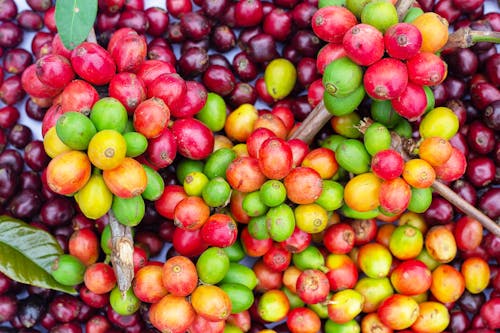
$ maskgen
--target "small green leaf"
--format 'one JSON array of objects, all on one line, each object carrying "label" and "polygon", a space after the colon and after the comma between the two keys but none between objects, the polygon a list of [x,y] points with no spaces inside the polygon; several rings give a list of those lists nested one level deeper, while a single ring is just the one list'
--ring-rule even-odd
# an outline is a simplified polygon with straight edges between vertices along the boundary
[{"label": "small green leaf", "polygon": [[65,47],[71,50],[74,48],[86,39],[94,23],[97,13],[97,0],[57,0],[56,2],[55,19],[58,32]]},{"label": "small green leaf", "polygon": [[52,289],[62,291],[68,293],[77,294],[74,288],[63,285],[54,280],[51,274],[51,266],[54,260],[63,253],[56,239],[48,233],[38,228],[32,226],[22,221],[6,216],[0,216],[0,271],[12,279],[19,282],[39,287]]}]

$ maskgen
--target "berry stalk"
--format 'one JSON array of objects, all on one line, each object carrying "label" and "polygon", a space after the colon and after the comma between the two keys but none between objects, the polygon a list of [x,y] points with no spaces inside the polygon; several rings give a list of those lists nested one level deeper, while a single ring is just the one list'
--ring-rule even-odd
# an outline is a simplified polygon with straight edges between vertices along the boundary
[{"label": "berry stalk", "polygon": [[444,49],[449,49],[458,47],[461,48],[468,48],[479,42],[483,42],[500,43],[500,32],[492,31],[485,31],[473,30],[469,27],[465,27],[457,30],[450,35],[447,42],[443,48]]},{"label": "berry stalk", "polygon": [[109,222],[111,230],[111,238],[112,246],[111,261],[117,280],[118,287],[122,294],[122,296],[131,288],[131,284],[134,277],[133,260],[133,240],[131,230],[131,228],[118,222],[111,209],[108,213],[109,215]]},{"label": "berry stalk", "polygon": [[408,11],[413,5],[415,1],[416,0],[398,0],[396,4],[396,8],[398,16],[399,21],[402,22],[406,15]]},{"label": "berry stalk", "polygon": [[309,144],[310,144],[320,128],[321,128],[328,122],[331,117],[331,115],[325,108],[323,100],[318,104],[300,125],[292,134],[289,139],[297,138]]}]

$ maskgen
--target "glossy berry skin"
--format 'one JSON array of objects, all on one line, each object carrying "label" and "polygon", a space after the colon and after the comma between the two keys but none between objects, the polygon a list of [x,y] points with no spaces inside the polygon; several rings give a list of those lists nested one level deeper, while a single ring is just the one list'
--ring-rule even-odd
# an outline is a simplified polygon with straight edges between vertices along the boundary
[{"label": "glossy berry skin", "polygon": [[139,78],[136,74],[127,72],[123,72],[121,73],[117,73],[111,80],[109,84],[109,96],[115,98],[121,102],[126,109],[129,115],[133,114],[133,112],[140,103],[146,99],[146,87],[142,79]]},{"label": "glossy berry skin", "polygon": [[25,125],[19,124],[18,124],[11,128],[11,129],[8,135],[8,139],[11,144],[15,147],[19,149],[22,149],[32,140],[33,136],[31,129]]},{"label": "glossy berry skin", "polygon": [[[89,114],[91,109],[94,104],[99,98],[98,92],[94,86],[87,82],[83,80],[75,79],[65,87],[61,95],[60,112],[77,111],[87,115]],[[52,106],[57,110],[58,105]],[[57,113],[58,111],[53,111]],[[46,113],[49,114],[49,111]]]},{"label": "glossy berry skin", "polygon": [[43,28],[43,24],[44,25],[42,16],[35,12],[30,10],[23,10],[18,14],[17,18],[16,18],[19,25],[26,31],[37,31]]},{"label": "glossy berry skin", "polygon": [[164,9],[157,7],[151,7],[147,9],[146,8],[145,13],[148,19],[149,25],[147,31],[151,36],[161,36],[166,30],[169,23],[169,18],[168,14]]},{"label": "glossy berry skin", "polygon": [[115,74],[116,70],[116,65],[111,56],[104,48],[95,43],[83,42],[71,52],[71,63],[73,68],[80,77],[95,85],[103,85],[109,83]]},{"label": "glossy berry skin", "polygon": [[364,66],[368,66],[381,59],[384,53],[384,38],[381,32],[371,25],[362,23],[354,26],[346,32],[343,38],[342,44],[349,58],[359,65]]},{"label": "glossy berry skin", "polygon": [[400,154],[393,150],[389,149],[378,152],[373,156],[372,163],[372,171],[379,177],[383,179],[388,180],[394,179],[400,176],[403,170],[404,165],[404,161]]},{"label": "glossy berry skin", "polygon": [[112,35],[108,47],[108,51],[114,61],[118,72],[136,72],[144,61],[147,54],[147,44],[145,38],[133,30],[126,28],[119,29],[120,34],[116,33]]},{"label": "glossy berry skin", "polygon": [[75,76],[71,63],[68,59],[60,55],[55,54],[51,54],[43,57],[37,60],[36,65],[36,73],[41,82],[56,88],[63,88],[73,80]]},{"label": "glossy berry skin", "polygon": [[27,3],[32,10],[39,12],[46,12],[51,7],[52,3],[51,1],[45,0],[26,0]]},{"label": "glossy berry skin", "polygon": [[82,302],[74,296],[68,295],[62,294],[64,295],[59,295],[54,298],[49,305],[49,312],[55,317],[57,321],[62,322],[69,322],[76,319],[82,306]]},{"label": "glossy berry skin", "polygon": [[6,294],[4,295],[0,295],[0,319],[2,319],[2,321],[8,321],[12,320],[15,316],[18,309],[17,300],[15,296],[15,295],[10,294]]},{"label": "glossy berry skin", "polygon": [[206,158],[213,151],[214,141],[213,133],[208,128],[208,127],[198,120],[193,118],[183,118],[175,121],[172,127],[172,132],[176,140],[178,150],[180,154],[188,158],[199,160]]},{"label": "glossy berry skin", "polygon": [[198,41],[208,36],[211,30],[211,28],[207,18],[204,16],[196,12],[189,12],[182,15],[180,21],[180,27],[183,34],[188,38],[194,41]]},{"label": "glossy berry skin", "polygon": [[327,42],[332,42],[337,43],[341,42],[344,35],[349,29],[358,23],[354,14],[344,7],[336,6],[326,6],[316,11],[312,18],[312,28],[315,34],[321,39]]},{"label": "glossy berry skin", "polygon": [[384,34],[384,42],[386,50],[391,57],[401,59],[408,59],[416,55],[419,51],[422,44],[422,36],[419,30],[415,26],[408,23],[398,23],[388,28]]},{"label": "glossy berry skin", "polygon": [[274,8],[268,14],[264,16],[263,23],[263,28],[264,32],[271,35],[275,40],[280,41],[285,41],[289,36],[292,30],[293,22],[290,13],[281,8]]},{"label": "glossy berry skin", "polygon": [[84,282],[86,287],[92,292],[99,295],[108,293],[113,289],[116,284],[116,277],[112,267],[105,263],[99,262],[100,263],[95,263],[87,267],[84,276]]},{"label": "glossy berry skin", "polygon": [[236,241],[238,232],[237,231],[237,227],[235,222],[230,216],[223,214],[214,214],[210,216],[201,229],[201,234],[203,241],[207,244],[211,246],[222,247],[222,248],[230,246]]},{"label": "glossy berry skin", "polygon": [[4,56],[3,65],[3,69],[8,73],[15,74],[19,74],[23,72],[28,66],[32,64],[32,56],[27,50],[20,48],[11,49],[6,51]]},{"label": "glossy berry skin", "polygon": [[5,79],[0,86],[0,101],[8,105],[12,105],[20,101],[25,96],[25,92],[22,87],[21,75],[14,75]]},{"label": "glossy berry skin", "polygon": [[236,84],[236,79],[231,69],[224,67],[225,66],[214,64],[216,65],[210,65],[204,73],[202,77],[203,84],[209,91],[214,92],[222,96],[226,96],[230,94],[234,88]]},{"label": "glossy berry skin", "polygon": [[7,1],[2,1],[0,4],[0,20],[3,21],[7,21],[15,19],[15,18],[18,13],[18,8],[16,2],[13,0],[5,0]]},{"label": "glossy berry skin", "polygon": [[260,23],[264,16],[262,1],[258,0],[243,0],[245,1],[240,1],[236,4],[235,11],[235,16],[237,24],[241,27],[249,27],[254,26]]},{"label": "glossy berry skin", "polygon": [[489,153],[493,151],[495,144],[495,137],[494,130],[486,126],[482,121],[476,120],[469,124],[469,128],[467,134],[467,141],[470,147],[474,151],[480,154],[484,155]]},{"label": "glossy berry skin", "polygon": [[23,32],[20,26],[19,26],[13,22],[4,22],[0,24],[0,47],[5,48],[11,48],[15,47],[21,43],[23,36]]},{"label": "glossy berry skin", "polygon": [[69,253],[78,258],[87,266],[91,265],[97,261],[99,253],[99,242],[96,234],[94,230],[90,228],[82,228],[74,231],[69,240]]},{"label": "glossy berry skin", "polygon": [[364,85],[367,93],[369,95],[373,98],[381,100],[393,100],[402,94],[406,87],[408,82],[408,77],[406,65],[402,62],[393,58],[384,58],[368,67],[363,78]]},{"label": "glossy berry skin", "polygon": [[42,82],[38,77],[36,73],[36,64],[32,64],[27,68],[23,72],[21,78],[22,82],[22,86],[25,91],[33,97],[40,98],[53,98],[61,92],[61,88],[56,88],[48,85]]}]

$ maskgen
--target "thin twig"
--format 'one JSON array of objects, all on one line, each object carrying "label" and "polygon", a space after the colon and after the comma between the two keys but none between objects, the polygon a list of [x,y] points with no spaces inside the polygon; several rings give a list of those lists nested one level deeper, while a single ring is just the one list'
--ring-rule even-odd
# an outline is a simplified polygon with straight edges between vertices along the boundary
[{"label": "thin twig", "polygon": [[449,35],[447,43],[444,45],[443,50],[457,48],[468,48],[479,42],[485,42],[500,43],[500,32],[492,31],[485,31],[473,30],[469,27],[464,27],[455,31]]},{"label": "thin twig", "polygon": [[403,20],[407,14],[409,10],[413,5],[415,1],[416,0],[398,0],[396,4],[396,8],[399,22],[403,22]]},{"label": "thin twig", "polygon": [[487,216],[475,207],[466,201],[447,186],[439,181],[435,181],[432,185],[433,190],[441,195],[445,199],[453,205],[458,208],[464,213],[469,216],[477,220],[488,230],[494,234],[498,237],[500,237],[500,226]]},{"label": "thin twig", "polygon": [[290,137],[289,139],[298,138],[307,143],[310,144],[317,133],[330,119],[332,115],[327,111],[322,100],[311,112]]},{"label": "thin twig", "polygon": [[111,237],[112,246],[111,261],[117,280],[118,287],[123,296],[126,291],[130,289],[134,277],[133,260],[133,250],[134,248],[131,228],[118,222],[111,209],[108,213],[109,215],[109,222],[112,236]]}]

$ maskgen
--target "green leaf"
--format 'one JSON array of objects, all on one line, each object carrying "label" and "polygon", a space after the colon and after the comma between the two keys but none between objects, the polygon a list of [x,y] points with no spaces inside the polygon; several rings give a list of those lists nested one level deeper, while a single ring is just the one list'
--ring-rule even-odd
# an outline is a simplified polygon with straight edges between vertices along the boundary
[{"label": "green leaf", "polygon": [[56,2],[55,19],[58,32],[65,47],[71,50],[74,48],[86,39],[94,23],[97,13],[97,0],[57,0]]},{"label": "green leaf", "polygon": [[76,294],[76,290],[72,287],[65,286],[54,280],[51,274],[51,266],[55,259],[63,252],[56,239],[50,234],[38,228],[32,226],[22,221],[6,216],[0,216],[0,271],[12,279],[25,284],[62,291],[68,293]]}]

